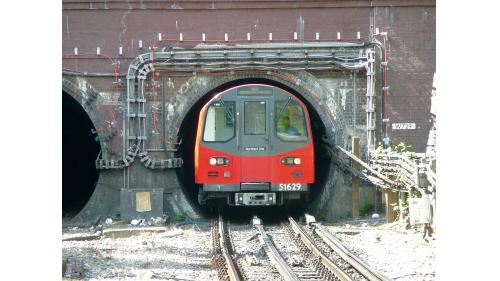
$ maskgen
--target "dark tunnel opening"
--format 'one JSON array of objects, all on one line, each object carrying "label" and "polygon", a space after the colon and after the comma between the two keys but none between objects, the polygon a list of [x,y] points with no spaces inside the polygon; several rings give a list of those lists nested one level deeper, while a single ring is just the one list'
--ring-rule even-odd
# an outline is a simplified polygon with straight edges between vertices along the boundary
[{"label": "dark tunnel opening", "polygon": [[79,103],[71,96],[63,91],[62,96],[62,214],[64,218],[70,218],[78,214],[88,201],[94,191],[99,174],[95,167],[95,161],[101,148],[95,129],[94,125],[85,111]]},{"label": "dark tunnel opening", "polygon": [[311,191],[307,202],[297,202],[296,204],[279,207],[224,207],[230,210],[225,213],[234,213],[243,216],[247,214],[249,218],[255,211],[260,212],[264,212],[269,209],[269,213],[299,213],[304,211],[307,207],[309,202],[312,202],[323,190],[328,179],[330,169],[328,164],[331,160],[323,142],[321,141],[326,132],[326,128],[317,111],[304,97],[295,90],[280,83],[272,80],[260,78],[247,78],[235,80],[220,86],[207,93],[194,105],[193,105],[181,124],[178,137],[181,142],[177,156],[183,158],[184,163],[182,168],[177,171],[179,181],[188,199],[193,207],[204,215],[212,215],[211,210],[200,206],[197,201],[198,191],[198,187],[194,182],[194,151],[196,134],[199,112],[205,103],[209,101],[215,94],[238,85],[255,83],[271,85],[281,88],[293,94],[301,100],[306,105],[310,115],[314,143],[315,163],[315,182],[310,188]]}]

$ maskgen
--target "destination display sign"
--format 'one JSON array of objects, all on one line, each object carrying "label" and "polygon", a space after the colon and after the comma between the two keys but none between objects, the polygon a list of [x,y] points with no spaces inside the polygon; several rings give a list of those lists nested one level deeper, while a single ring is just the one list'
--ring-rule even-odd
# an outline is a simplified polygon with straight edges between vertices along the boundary
[{"label": "destination display sign", "polygon": [[243,95],[271,95],[273,90],[269,88],[265,87],[260,87],[256,86],[254,87],[243,87],[239,89],[238,90],[238,94]]},{"label": "destination display sign", "polygon": [[265,149],[265,147],[244,147],[244,150],[247,151],[264,151]]}]

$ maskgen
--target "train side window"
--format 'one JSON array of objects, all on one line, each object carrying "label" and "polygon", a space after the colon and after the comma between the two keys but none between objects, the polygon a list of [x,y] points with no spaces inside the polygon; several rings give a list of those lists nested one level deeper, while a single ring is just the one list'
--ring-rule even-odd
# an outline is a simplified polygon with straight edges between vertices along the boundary
[{"label": "train side window", "polygon": [[244,101],[244,135],[261,135],[265,134],[266,130],[266,105],[265,101]]},{"label": "train side window", "polygon": [[206,114],[203,138],[203,141],[208,142],[224,142],[229,140],[234,137],[235,133],[234,118],[234,102],[224,102],[218,101],[213,103],[209,107]]},{"label": "train side window", "polygon": [[283,141],[307,141],[308,137],[306,123],[305,114],[302,106],[297,101],[293,100],[285,100],[283,101],[276,101],[276,114],[276,125],[277,137]]}]

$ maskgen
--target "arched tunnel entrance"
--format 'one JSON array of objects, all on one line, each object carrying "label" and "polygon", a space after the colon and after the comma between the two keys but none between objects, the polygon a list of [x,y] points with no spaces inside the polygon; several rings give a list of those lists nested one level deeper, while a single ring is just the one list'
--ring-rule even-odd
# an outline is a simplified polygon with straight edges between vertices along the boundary
[{"label": "arched tunnel entrance", "polygon": [[[227,89],[244,84],[265,84],[281,88],[293,94],[303,102],[307,107],[310,117],[314,143],[315,157],[315,182],[310,188],[310,193],[308,202],[302,202],[293,205],[291,209],[289,205],[284,207],[300,212],[307,208],[309,202],[313,201],[322,192],[329,177],[329,164],[331,160],[324,143],[322,139],[326,134],[326,127],[319,115],[318,110],[299,93],[295,90],[281,83],[269,79],[261,78],[245,78],[232,81],[222,85],[210,91],[195,103],[188,112],[181,124],[178,136],[181,141],[178,157],[183,158],[184,164],[182,168],[177,171],[178,178],[186,196],[195,208],[203,213],[208,214],[206,209],[200,207],[197,201],[198,190],[199,188],[194,181],[194,152],[196,133],[199,114],[202,107],[216,94]],[[244,212],[251,208],[244,208],[238,207],[238,213]]]},{"label": "arched tunnel entrance", "polygon": [[70,95],[63,91],[62,94],[62,210],[63,218],[70,218],[76,215],[86,204],[94,191],[99,174],[95,167],[95,161],[101,148],[94,126],[88,115],[80,104]]}]

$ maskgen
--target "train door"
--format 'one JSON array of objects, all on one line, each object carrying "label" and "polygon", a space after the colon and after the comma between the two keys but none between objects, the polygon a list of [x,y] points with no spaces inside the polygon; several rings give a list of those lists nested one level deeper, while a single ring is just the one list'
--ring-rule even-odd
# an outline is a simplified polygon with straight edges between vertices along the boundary
[{"label": "train door", "polygon": [[239,135],[241,142],[240,151],[241,159],[241,181],[252,183],[266,183],[270,182],[272,173],[271,168],[271,140],[272,112],[273,100],[272,96],[259,96],[257,97],[241,97],[239,100],[240,124],[239,129]]}]

